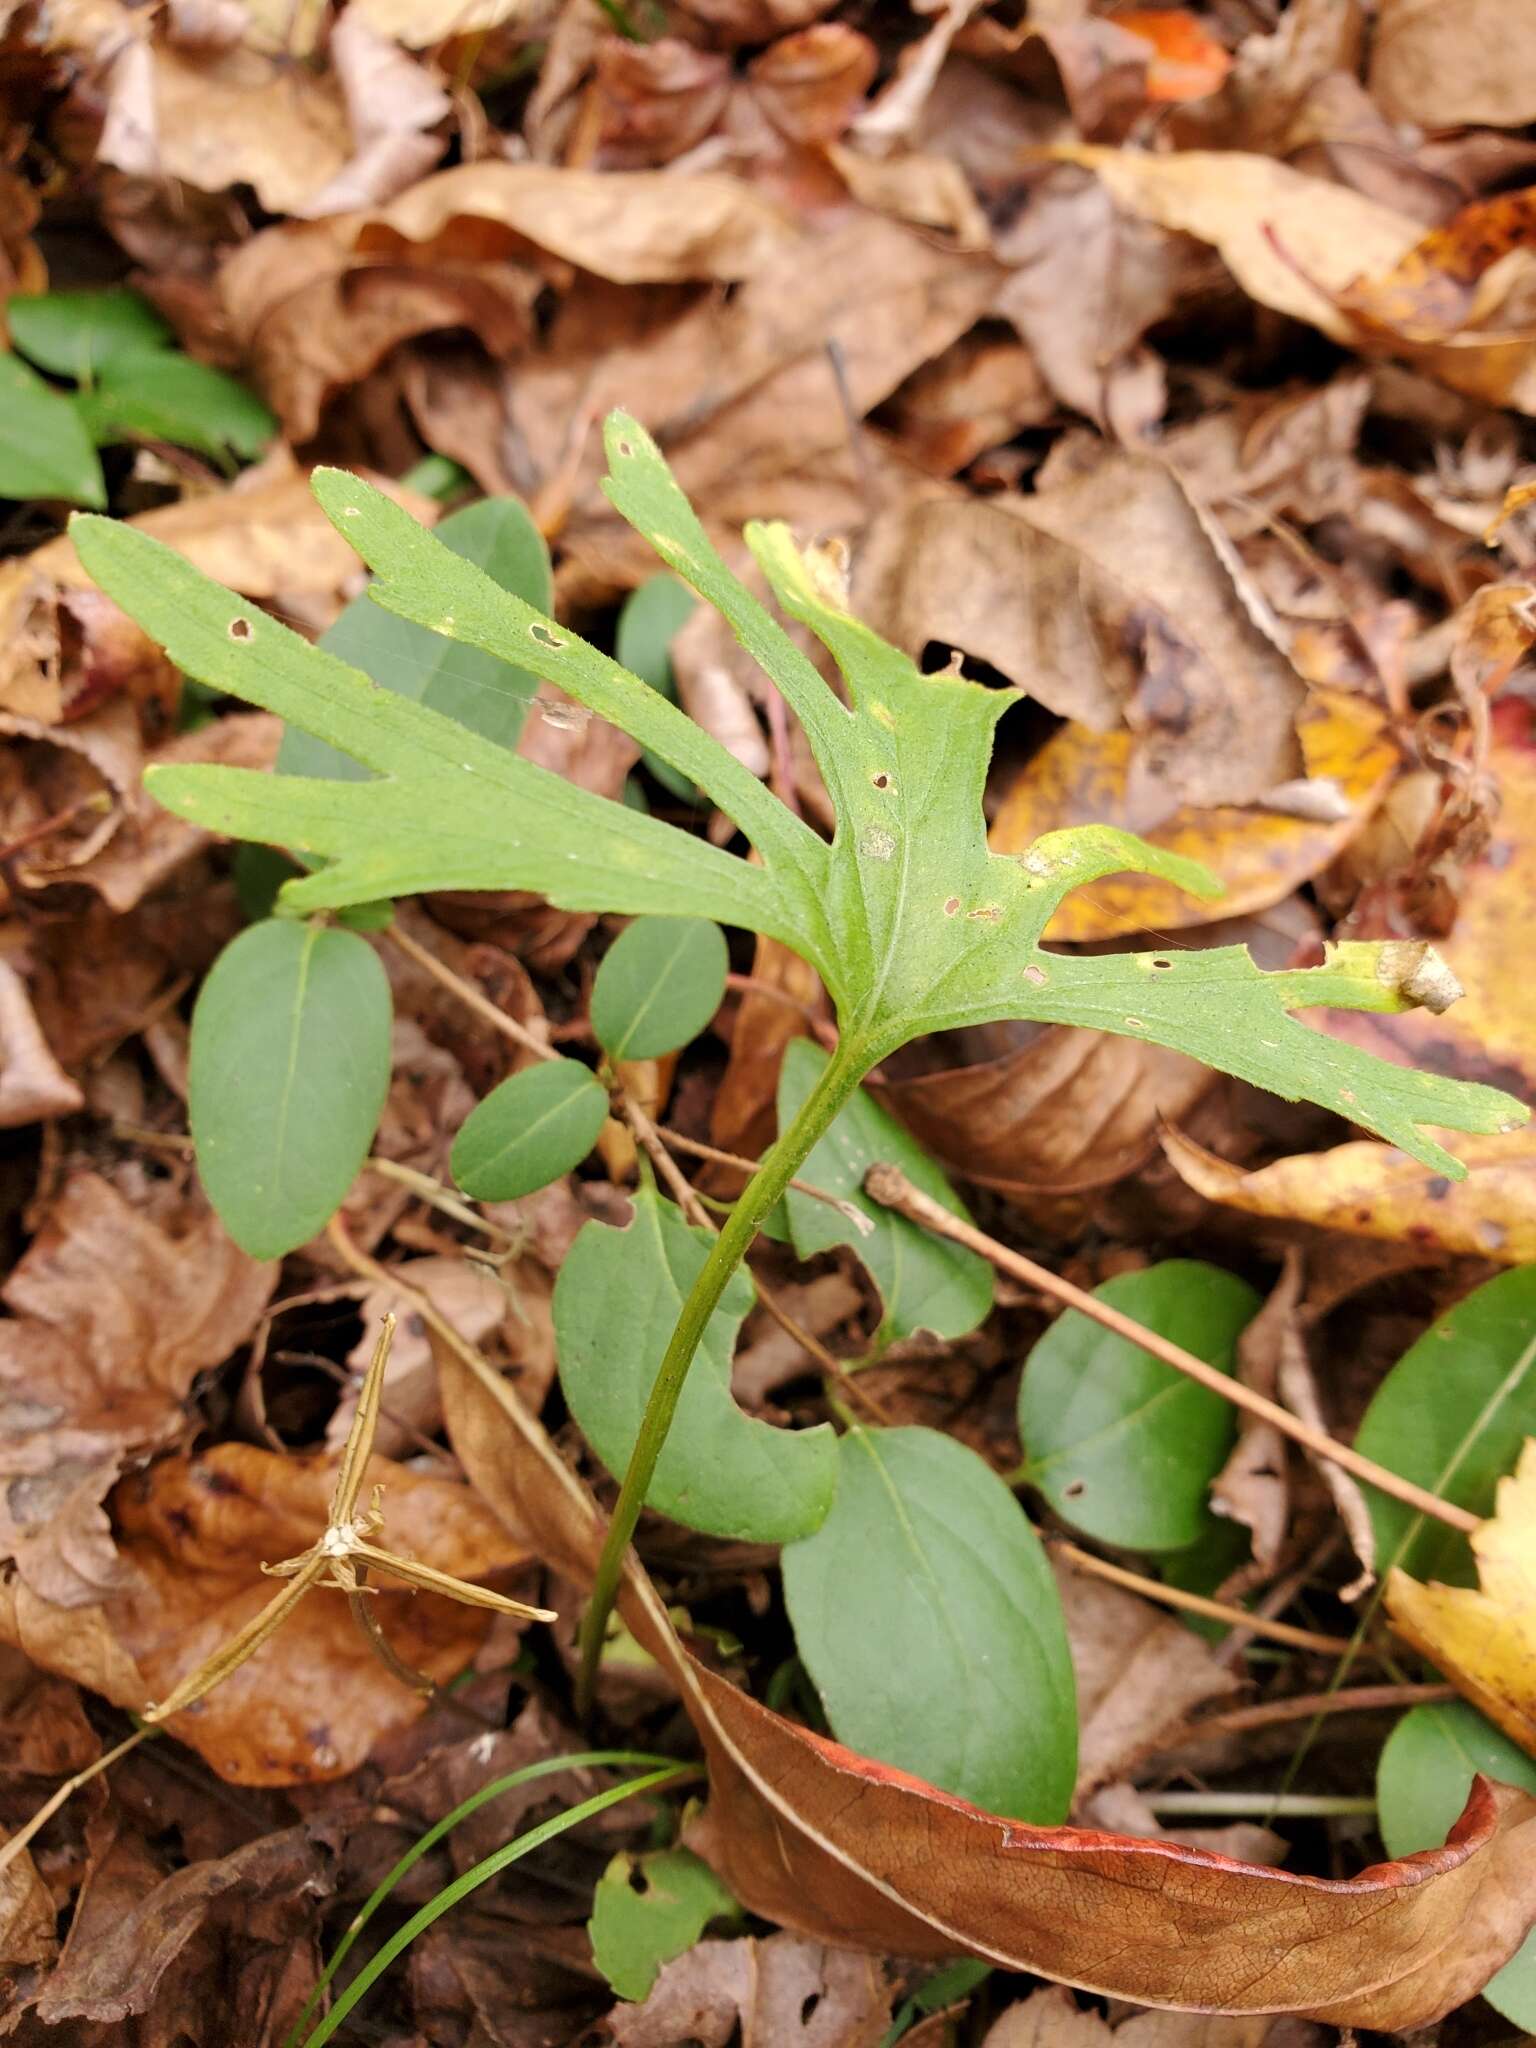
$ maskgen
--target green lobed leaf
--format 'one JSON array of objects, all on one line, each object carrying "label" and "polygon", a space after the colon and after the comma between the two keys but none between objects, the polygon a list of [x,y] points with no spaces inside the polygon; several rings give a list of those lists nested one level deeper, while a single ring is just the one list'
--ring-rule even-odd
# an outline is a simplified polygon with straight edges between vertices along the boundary
[{"label": "green lobed leaf", "polygon": [[648,1997],[661,1967],[694,1945],[713,1918],[740,1913],[734,1897],[705,1862],[687,1849],[669,1848],[633,1855],[622,1851],[610,1861],[595,1889],[589,1929],[594,1961],[620,1999],[638,2002]]},{"label": "green lobed leaf", "polygon": [[14,347],[40,368],[85,384],[113,357],[126,352],[165,351],[173,341],[172,330],[153,307],[136,293],[125,289],[52,291],[44,294],[14,296],[6,303],[6,317]]},{"label": "green lobed leaf", "polygon": [[[1207,1508],[1208,1487],[1222,1468],[1235,1436],[1235,1412],[1228,1402],[1077,1310],[1064,1311],[1036,1343],[1025,1366],[1019,1393],[1019,1426],[1026,1459],[1023,1476],[1065,1520],[1100,1541],[1134,1550],[1184,1552],[1209,1534],[1215,1519]],[[1258,1294],[1239,1278],[1204,1262],[1179,1259],[1115,1277],[1094,1290],[1095,1297],[1224,1372],[1233,1371],[1240,1334],[1261,1306]]]},{"label": "green lobed leaf", "polygon": [[[623,1230],[593,1220],[585,1224],[560,1270],[553,1305],[561,1384],[571,1412],[608,1471],[622,1475],[632,1450],[645,1402],[682,1305],[709,1252],[710,1236],[689,1226],[675,1205],[644,1187],[634,1198],[634,1221]],[[747,1416],[731,1398],[731,1362],[740,1325],[755,1299],[751,1280],[738,1269],[710,1319],[647,1496],[647,1505],[690,1528],[747,1542],[790,1542],[818,1527],[831,1503],[837,1470],[836,1441],[829,1425],[792,1433]]]},{"label": "green lobed leaf", "polygon": [[593,1034],[614,1061],[656,1058],[688,1044],[713,1018],[724,995],[729,962],[724,934],[717,925],[703,919],[648,917],[636,919],[614,942],[600,964],[593,985],[590,1014]]},{"label": "green lobed leaf", "polygon": [[367,1156],[387,1094],[391,1065],[391,1001],[386,975],[371,947],[354,933],[274,918],[248,927],[221,954],[202,985],[192,1020],[189,1069],[189,1112],[199,1171],[213,1205],[234,1240],[255,1258],[276,1258],[306,1241],[330,1221]]},{"label": "green lobed leaf", "polygon": [[512,1200],[550,1184],[579,1163],[593,1147],[609,1112],[608,1095],[589,1069],[576,1060],[564,1058],[536,1063],[501,1082],[466,1118],[453,1145],[450,1163],[455,1182],[473,1199],[485,1201]]},{"label": "green lobed leaf", "polygon": [[[674,577],[663,571],[631,591],[620,612],[615,635],[615,654],[618,662],[675,704],[677,694],[670,653],[671,641],[697,607],[696,598]],[[643,764],[662,787],[684,802],[697,803],[699,794],[694,783],[648,750],[642,756]]]},{"label": "green lobed leaf", "polygon": [[79,404],[88,428],[99,443],[128,439],[161,440],[219,457],[229,450],[251,458],[259,454],[279,431],[275,417],[256,395],[227,374],[184,355],[162,348],[114,351],[101,363],[94,388],[80,396]]},{"label": "green lobed leaf", "polygon": [[[1376,1773],[1380,1831],[1389,1855],[1396,1859],[1441,1846],[1461,1813],[1477,1772],[1536,1794],[1536,1763],[1470,1705],[1458,1701],[1414,1707],[1399,1721],[1383,1748]],[[1513,1958],[1485,1986],[1481,1995],[1498,2012],[1531,2034],[1536,2034],[1536,1935],[1534,1931]]]},{"label": "green lobed leaf", "polygon": [[[467,648],[381,608],[366,590],[352,599],[317,644],[396,694],[444,713],[479,735],[509,749],[517,746],[538,683],[529,672],[480,649]],[[551,602],[552,578],[547,544],[523,504],[515,498],[495,496],[442,518],[433,532],[446,548],[481,569],[499,586],[539,606]],[[364,780],[367,773],[350,757],[291,724],[285,730],[276,765],[284,773]]]},{"label": "green lobed leaf", "polygon": [[[958,1216],[968,1215],[943,1173],[906,1130],[863,1088],[856,1092],[808,1156],[797,1177],[848,1202],[867,1217],[871,1226],[867,1234],[827,1203],[791,1188],[785,1204],[794,1249],[803,1259],[836,1245],[848,1245],[868,1270],[882,1297],[884,1315],[878,1341],[883,1345],[926,1329],[943,1338],[957,1338],[980,1326],[990,1311],[994,1293],[992,1267],[976,1254],[928,1231],[865,1195],[862,1181],[872,1163],[888,1162],[899,1166],[913,1183]],[[797,1038],[788,1045],[781,1070],[777,1103],[779,1128],[786,1128],[826,1068],[829,1055],[809,1039]]]},{"label": "green lobed leaf", "polygon": [[997,1813],[1048,1825],[1063,1821],[1070,1807],[1076,1768],[1075,1686],[1059,1596],[1039,1539],[1008,1488],[975,1453],[953,1439],[924,1427],[852,1429],[839,1441],[838,1495],[817,1533],[786,1547],[782,1559],[785,1597],[799,1651],[840,1742]]},{"label": "green lobed leaf", "polygon": [[18,357],[0,349],[0,499],[62,498],[78,504],[104,505],[106,492],[99,462],[74,401],[55,390]]},{"label": "green lobed leaf", "polygon": [[526,763],[514,781],[462,727],[369,691],[362,678],[301,645],[140,536],[82,523],[77,542],[91,574],[195,676],[276,711],[376,770],[380,780],[340,793],[291,777],[272,781],[215,765],[153,770],[152,789],[172,809],[225,833],[288,844],[332,863],[286,890],[295,911],[427,888],[533,888],[563,908],[706,916],[782,939],[827,981],[847,1044],[869,1065],[918,1034],[1016,1016],[1083,1024],[1167,1044],[1288,1097],[1316,1100],[1451,1176],[1464,1171],[1423,1127],[1512,1130],[1528,1112],[1499,1090],[1415,1073],[1304,1029],[1289,1011],[1319,1004],[1388,1011],[1411,1006],[1389,948],[1335,946],[1321,969],[1264,975],[1240,946],[1182,954],[1067,957],[1039,945],[1050,917],[1068,890],[1118,870],[1150,871],[1207,896],[1219,888],[1208,871],[1103,825],[1046,835],[1020,857],[990,853],[980,805],[994,725],[1014,694],[920,671],[844,610],[834,561],[824,553],[802,557],[783,526],[750,527],[746,537],[784,609],[818,636],[841,668],[848,704],[720,559],[648,435],[627,416],[608,421],[609,495],[677,575],[720,609],[802,722],[839,821],[830,847],[727,752],[648,685],[445,550],[385,495],[338,471],[316,472],[316,495],[376,572],[373,599],[403,617],[503,659],[512,654],[695,782],[754,844],[754,866],[654,820],[564,786],[557,797]]},{"label": "green lobed leaf", "polygon": [[[1493,1513],[1497,1480],[1513,1469],[1526,1437],[1536,1434],[1536,1266],[1503,1271],[1471,1293],[1433,1324],[1389,1371],[1370,1402],[1355,1440],[1360,1453],[1484,1519]],[[1394,1563],[1418,1579],[1463,1586],[1476,1583],[1475,1563],[1464,1535],[1416,1514],[1409,1507],[1365,1484],[1381,1571]]]}]

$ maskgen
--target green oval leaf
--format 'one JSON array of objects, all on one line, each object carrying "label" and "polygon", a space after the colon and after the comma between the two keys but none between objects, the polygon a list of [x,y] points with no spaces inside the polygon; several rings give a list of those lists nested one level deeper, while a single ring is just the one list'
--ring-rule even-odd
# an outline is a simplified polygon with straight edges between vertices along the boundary
[{"label": "green oval leaf", "polygon": [[[623,1230],[593,1220],[582,1228],[558,1275],[553,1305],[561,1384],[572,1413],[607,1470],[620,1477],[627,1466],[647,1397],[683,1303],[710,1251],[710,1237],[688,1225],[674,1204],[643,1188],[635,1197],[633,1223]],[[747,1416],[731,1398],[731,1362],[739,1328],[755,1297],[749,1276],[737,1270],[707,1325],[647,1496],[648,1506],[691,1528],[750,1542],[786,1542],[807,1534],[824,1520],[836,1481],[836,1440],[829,1425],[794,1433]]]},{"label": "green oval leaf", "polygon": [[74,401],[53,389],[18,357],[0,350],[0,498],[62,498],[78,504],[101,507],[107,499],[99,461]]},{"label": "green oval leaf", "polygon": [[1007,1486],[968,1447],[927,1428],[852,1429],[840,1440],[837,1499],[818,1532],[782,1553],[784,1591],[801,1658],[819,1690],[836,1737],[862,1754],[899,1767],[995,1813],[1050,1825],[1066,1818],[1077,1768],[1075,1686],[1058,1591],[1038,1538]]},{"label": "green oval leaf", "polygon": [[637,2002],[647,1998],[662,1965],[683,1953],[699,1939],[708,1923],[719,1916],[740,1913],[735,1899],[706,1863],[685,1848],[648,1851],[637,1856],[622,1851],[612,1859],[596,1886],[589,1926],[594,1961],[620,1998]]},{"label": "green oval leaf", "polygon": [[587,1067],[575,1060],[565,1058],[536,1064],[507,1078],[477,1105],[461,1127],[451,1152],[451,1170],[458,1185],[476,1200],[511,1200],[545,1186],[576,1166],[592,1148],[609,1112],[608,1096]]},{"label": "green oval leaf", "polygon": [[[993,1270],[977,1254],[936,1236],[864,1195],[863,1180],[870,1165],[881,1161],[897,1164],[915,1185],[958,1215],[968,1215],[942,1172],[899,1123],[861,1087],[809,1154],[797,1177],[848,1202],[868,1219],[870,1230],[861,1233],[843,1212],[791,1188],[785,1203],[794,1249],[803,1259],[838,1244],[851,1247],[880,1290],[885,1312],[877,1344],[887,1343],[927,1329],[944,1338],[956,1338],[978,1327],[993,1306]],[[811,1040],[800,1038],[788,1045],[782,1067],[777,1102],[779,1128],[786,1129],[824,1070],[829,1056]]]},{"label": "green oval leaf", "polygon": [[42,369],[85,383],[114,356],[129,351],[163,350],[173,341],[170,327],[150,304],[133,291],[113,289],[60,291],[11,298],[6,305],[6,318],[15,347]]},{"label": "green oval leaf", "polygon": [[[1208,1529],[1207,1489],[1224,1462],[1236,1433],[1232,1405],[1075,1309],[1061,1315],[1033,1348],[1025,1368],[1019,1395],[1019,1423],[1027,1460],[1024,1476],[1064,1519],[1099,1540],[1135,1550],[1171,1551],[1195,1544]],[[1172,1260],[1107,1281],[1094,1296],[1224,1372],[1232,1372],[1239,1335],[1261,1306],[1258,1295],[1242,1279],[1201,1261]]]},{"label": "green oval leaf", "polygon": [[214,1207],[234,1240],[253,1257],[275,1258],[305,1242],[333,1216],[366,1158],[384,1105],[391,1071],[391,1000],[385,972],[367,942],[350,932],[277,919],[250,926],[223,951],[202,986],[191,1023],[189,1109],[199,1171]]},{"label": "green oval leaf", "polygon": [[658,1057],[689,1043],[712,1020],[724,994],[729,963],[725,937],[719,926],[698,917],[641,917],[633,921],[610,947],[596,973],[591,1002],[591,1024],[598,1041],[615,1061]]},{"label": "green oval leaf", "polygon": [[115,351],[101,365],[95,387],[79,401],[90,429],[99,442],[123,439],[158,439],[220,457],[227,449],[251,458],[260,453],[279,431],[275,417],[255,394],[227,374],[178,352],[158,348]]},{"label": "green oval leaf", "polygon": [[[1441,1846],[1463,1807],[1477,1772],[1536,1794],[1536,1763],[1471,1706],[1458,1701],[1414,1707],[1400,1720],[1382,1750],[1377,1776],[1380,1833],[1390,1856],[1398,1858]],[[1508,1964],[1492,1978],[1481,1994],[1503,2017],[1536,2034],[1536,1936],[1534,1932]]]},{"label": "green oval leaf", "polygon": [[[1493,1511],[1496,1482],[1514,1467],[1525,1438],[1536,1433],[1536,1266],[1505,1271],[1478,1288],[1432,1325],[1387,1374],[1368,1407],[1356,1437],[1356,1448],[1374,1461],[1486,1519]],[[1473,1585],[1476,1574],[1466,1537],[1365,1485],[1374,1530],[1380,1571],[1396,1564],[1418,1579]]]},{"label": "green oval leaf", "polygon": [[[360,670],[395,695],[444,713],[482,738],[511,750],[518,744],[538,682],[527,670],[484,650],[463,646],[426,627],[385,610],[365,591],[349,603],[317,644]],[[433,533],[449,551],[486,573],[497,586],[545,610],[552,601],[552,577],[547,543],[522,502],[504,495],[483,500],[443,518]],[[355,759],[290,724],[285,732],[276,765],[281,772],[348,780],[368,779]]]},{"label": "green oval leaf", "polygon": [[[618,662],[671,702],[678,700],[670,653],[671,641],[697,607],[697,598],[676,578],[664,572],[647,580],[630,593],[620,612],[615,635],[615,654]],[[697,805],[701,797],[697,785],[648,748],[640,755],[643,765],[660,785],[682,801]]]}]

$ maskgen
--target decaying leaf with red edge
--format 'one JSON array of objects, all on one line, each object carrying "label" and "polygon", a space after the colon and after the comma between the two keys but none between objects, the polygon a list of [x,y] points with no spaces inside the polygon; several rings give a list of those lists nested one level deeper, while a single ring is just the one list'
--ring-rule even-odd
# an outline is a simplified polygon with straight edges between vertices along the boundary
[{"label": "decaying leaf with red edge", "polygon": [[[1036,1828],[997,1817],[815,1735],[754,1701],[684,1651],[650,1582],[631,1560],[620,1605],[626,1625],[675,1682],[709,1759],[711,1805],[691,1837],[748,1909],[811,1937],[888,1954],[949,1959],[961,1953],[1154,2006],[1243,2013],[1292,2012],[1333,2024],[1398,2029],[1425,2025],[1474,1994],[1516,1949],[1536,1916],[1536,1798],[1480,1779],[1445,1848],[1373,1867],[1348,1882],[1293,1875],[1156,1840],[1067,1828]],[[601,1513],[509,1390],[441,1325],[433,1325],[450,1437],[476,1489],[562,1573],[589,1584],[604,1532]]]}]

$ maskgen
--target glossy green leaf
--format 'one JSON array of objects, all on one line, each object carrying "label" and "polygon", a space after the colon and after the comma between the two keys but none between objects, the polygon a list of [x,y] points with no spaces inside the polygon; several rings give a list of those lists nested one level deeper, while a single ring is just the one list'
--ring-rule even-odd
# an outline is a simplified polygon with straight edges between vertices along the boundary
[{"label": "glossy green leaf", "polygon": [[278,421],[255,394],[227,374],[182,354],[159,348],[114,352],[101,364],[94,387],[79,400],[83,415],[96,441],[161,440],[219,457],[227,450],[252,458],[261,452],[278,432]]},{"label": "glossy green leaf", "polygon": [[841,607],[833,567],[801,556],[784,526],[749,527],[746,537],[782,607],[821,639],[842,669],[848,704],[724,564],[646,432],[621,414],[607,425],[610,498],[678,576],[719,609],[798,716],[838,814],[829,845],[726,750],[650,687],[443,547],[388,497],[341,471],[315,473],[321,504],[375,570],[374,599],[399,615],[504,660],[511,654],[686,775],[752,840],[756,865],[477,743],[461,724],[376,689],[132,528],[81,523],[77,542],[88,570],[191,674],[283,716],[376,771],[377,781],[349,787],[207,765],[157,767],[149,785],[172,810],[229,835],[286,844],[329,863],[284,892],[295,912],[431,888],[534,889],[564,909],[709,917],[779,938],[815,966],[833,995],[846,1046],[866,1068],[919,1034],[1016,1016],[1086,1025],[1172,1046],[1283,1095],[1317,1100],[1451,1176],[1463,1171],[1425,1127],[1509,1130],[1528,1112],[1500,1091],[1404,1069],[1306,1029],[1288,1013],[1315,1005],[1394,1011],[1411,1005],[1391,952],[1361,942],[1334,946],[1320,969],[1262,974],[1242,946],[1154,955],[1063,956],[1038,943],[1056,906],[1071,888],[1126,869],[1159,874],[1200,894],[1220,893],[1206,869],[1102,825],[1048,834],[1017,858],[988,851],[981,801],[994,727],[1015,693],[923,673]]},{"label": "glossy green leaf", "polygon": [[74,400],[53,389],[19,357],[0,350],[0,499],[62,498],[80,504],[98,506],[105,503],[105,486],[99,462]]},{"label": "glossy green leaf", "polygon": [[150,304],[131,290],[69,290],[11,297],[5,308],[13,346],[40,368],[85,384],[113,357],[124,353],[165,350],[173,339],[170,327]]},{"label": "glossy green leaf", "polygon": [[622,1851],[611,1860],[595,1889],[589,1928],[594,1962],[620,1998],[637,2002],[647,1998],[661,1967],[694,1945],[712,1919],[739,1913],[735,1899],[706,1863],[686,1849],[668,1848],[632,1855]]},{"label": "glossy green leaf", "polygon": [[[537,687],[537,677],[490,652],[464,646],[381,608],[366,590],[350,602],[317,644],[397,695],[444,713],[480,736],[510,750],[517,746]],[[515,498],[485,499],[441,520],[434,531],[445,547],[485,572],[499,586],[533,604],[548,605],[552,584],[548,547],[524,506]],[[368,772],[354,759],[289,722],[276,761],[280,773],[366,781]]]},{"label": "glossy green leaf", "polygon": [[[1019,1391],[1019,1424],[1026,1457],[1025,1477],[1064,1519],[1100,1541],[1135,1550],[1178,1551],[1197,1544],[1210,1527],[1207,1490],[1225,1461],[1236,1432],[1232,1405],[1079,1311],[1067,1309],[1030,1352]],[[1234,1368],[1238,1338],[1261,1304],[1257,1293],[1238,1277],[1201,1261],[1173,1260],[1118,1276],[1094,1290],[1095,1297],[1228,1374]]]},{"label": "glossy green leaf", "polygon": [[593,983],[590,1024],[599,1042],[614,1061],[656,1058],[690,1043],[713,1018],[724,995],[729,962],[724,934],[717,925],[699,918],[641,917],[627,927],[605,954]]},{"label": "glossy green leaf", "polygon": [[[554,1318],[561,1383],[569,1408],[607,1469],[621,1475],[628,1461],[647,1396],[683,1302],[709,1252],[709,1235],[689,1226],[675,1205],[646,1188],[635,1195],[633,1223],[623,1230],[593,1220],[584,1226],[562,1266],[554,1293]],[[836,1441],[829,1426],[794,1433],[747,1416],[731,1398],[730,1366],[740,1325],[755,1297],[749,1277],[737,1270],[709,1322],[648,1494],[649,1506],[692,1528],[749,1542],[788,1542],[820,1526],[830,1504],[836,1479]]]},{"label": "glossy green leaf", "polygon": [[244,1250],[259,1258],[277,1257],[307,1241],[331,1219],[367,1157],[388,1090],[391,1065],[391,1000],[385,972],[367,942],[351,932],[275,918],[249,927],[225,949],[203,983],[192,1021],[189,1073],[189,1110],[199,1169],[210,1199],[229,1233]]},{"label": "glossy green leaf", "polygon": [[[851,1202],[870,1222],[867,1234],[831,1205],[791,1189],[784,1200],[794,1249],[803,1258],[837,1245],[851,1246],[879,1288],[885,1311],[878,1342],[884,1344],[926,1329],[946,1339],[961,1336],[981,1325],[993,1302],[993,1269],[979,1256],[925,1230],[863,1194],[863,1180],[871,1164],[885,1161],[899,1166],[916,1186],[959,1216],[968,1214],[940,1169],[896,1120],[862,1088],[854,1095],[807,1158],[797,1178]],[[777,1103],[779,1127],[785,1129],[826,1067],[829,1056],[811,1040],[793,1039],[782,1064]]]},{"label": "glossy green leaf", "polygon": [[[678,699],[670,652],[671,641],[697,607],[697,598],[676,578],[664,572],[649,579],[630,593],[620,612],[615,635],[615,652],[618,662],[674,703]],[[648,749],[642,755],[643,764],[660,785],[684,802],[697,802],[697,786]]]},{"label": "glossy green leaf", "polygon": [[540,1062],[507,1078],[479,1103],[462,1125],[451,1151],[451,1170],[458,1185],[475,1200],[510,1201],[550,1184],[579,1163],[590,1152],[609,1113],[608,1095],[587,1067],[570,1058]]},{"label": "glossy green leaf", "polygon": [[955,1440],[926,1428],[852,1429],[839,1441],[838,1496],[817,1533],[784,1549],[782,1563],[785,1596],[800,1655],[821,1696],[833,1731],[847,1746],[997,1813],[1050,1825],[1066,1818],[1077,1768],[1075,1686],[1058,1592],[1039,1540],[1009,1489],[976,1454]]},{"label": "glossy green leaf", "polygon": [[[1396,1859],[1441,1846],[1464,1807],[1475,1773],[1536,1793],[1536,1763],[1470,1705],[1458,1701],[1414,1707],[1401,1719],[1382,1750],[1377,1775],[1380,1832],[1389,1854]],[[1536,2034],[1536,1933],[1532,1933],[1512,1960],[1487,1983],[1481,1994],[1495,2010],[1531,2034]]]},{"label": "glossy green leaf", "polygon": [[[1356,1447],[1367,1457],[1485,1519],[1493,1513],[1496,1481],[1513,1469],[1526,1437],[1536,1434],[1536,1266],[1506,1270],[1471,1293],[1430,1327],[1388,1373],[1375,1393],[1356,1436]],[[1466,1537],[1366,1485],[1364,1489],[1373,1522],[1380,1571],[1395,1563],[1415,1578],[1457,1585],[1474,1585],[1477,1576]]]}]

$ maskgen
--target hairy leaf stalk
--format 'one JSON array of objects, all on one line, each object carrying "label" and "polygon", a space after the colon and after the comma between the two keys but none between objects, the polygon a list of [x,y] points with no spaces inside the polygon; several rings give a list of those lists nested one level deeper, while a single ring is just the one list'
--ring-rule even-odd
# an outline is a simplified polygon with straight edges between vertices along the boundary
[{"label": "hairy leaf stalk", "polygon": [[695,1355],[720,1298],[770,1212],[874,1062],[872,1049],[860,1034],[845,1035],[818,1082],[791,1123],[766,1154],[724,1224],[683,1306],[652,1386],[610,1523],[581,1630],[576,1709],[583,1719],[590,1713],[603,1643],[630,1544]]}]

